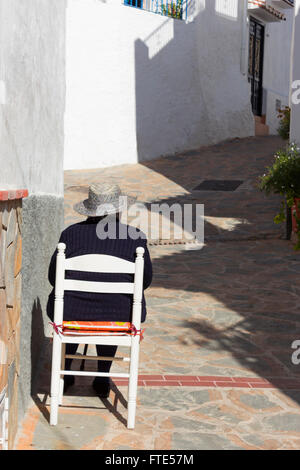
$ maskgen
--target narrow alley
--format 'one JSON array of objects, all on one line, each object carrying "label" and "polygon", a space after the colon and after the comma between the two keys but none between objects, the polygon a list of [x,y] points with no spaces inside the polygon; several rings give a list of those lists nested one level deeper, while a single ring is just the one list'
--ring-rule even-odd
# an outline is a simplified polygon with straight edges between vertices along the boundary
[{"label": "narrow alley", "polygon": [[[101,400],[94,395],[90,378],[77,378],[75,385],[68,390],[59,414],[58,427],[49,426],[49,396],[51,344],[49,339],[32,402],[19,430],[15,449],[37,450],[106,449],[297,449],[300,445],[300,368],[292,363],[292,342],[300,338],[299,306],[300,302],[300,258],[290,241],[286,241],[284,227],[273,223],[282,200],[276,196],[267,197],[257,189],[258,178],[273,161],[275,152],[285,144],[279,137],[256,137],[229,141],[224,143],[136,165],[125,165],[95,170],[65,171],[65,226],[83,220],[72,210],[73,204],[81,200],[91,182],[114,182],[145,205],[156,202],[205,204],[205,244],[200,250],[183,240],[149,240],[154,270],[154,281],[146,296],[148,311],[145,334],[141,349],[136,429],[132,432],[126,429],[126,380],[116,378],[109,398]],[[238,188],[230,191],[198,190],[200,184],[209,180],[238,182]],[[117,372],[122,367],[115,363],[113,370]],[[86,364],[91,370],[96,365]]]}]

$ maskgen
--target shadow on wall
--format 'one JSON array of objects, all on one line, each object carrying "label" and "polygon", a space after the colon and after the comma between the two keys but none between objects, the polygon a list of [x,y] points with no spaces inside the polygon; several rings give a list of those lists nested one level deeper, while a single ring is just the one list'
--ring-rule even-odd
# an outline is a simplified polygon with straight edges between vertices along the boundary
[{"label": "shadow on wall", "polygon": [[[30,391],[31,397],[34,393],[35,387],[39,369],[40,361],[44,351],[46,338],[44,332],[43,312],[39,296],[34,301],[31,312],[31,328],[27,330],[27,339],[26,344],[22,347],[20,352],[23,357],[22,362],[22,368],[21,372],[22,376],[22,381],[19,388],[19,408],[21,411],[21,418],[28,405],[28,394],[27,387],[30,386]],[[28,359],[24,365],[24,356]],[[28,349],[30,348],[30,352],[26,352],[25,348]],[[26,363],[30,363],[27,368]]]},{"label": "shadow on wall", "polygon": [[166,19],[147,39],[135,41],[136,95],[136,128],[138,161],[143,162],[156,157],[215,143],[228,138],[252,135],[253,118],[250,107],[250,92],[246,81],[240,73],[241,29],[238,22],[242,14],[243,2],[231,0],[226,8],[225,2],[211,1],[200,2],[200,11],[196,12],[194,2],[189,2],[189,18],[194,17],[194,21],[188,24],[180,20]]},{"label": "shadow on wall", "polygon": [[31,356],[32,360],[31,365],[31,378],[32,376],[31,385],[31,395],[34,393],[36,381],[40,364],[41,359],[45,345],[46,337],[44,333],[44,326],[43,313],[41,303],[38,297],[34,302],[32,310],[31,336]]}]

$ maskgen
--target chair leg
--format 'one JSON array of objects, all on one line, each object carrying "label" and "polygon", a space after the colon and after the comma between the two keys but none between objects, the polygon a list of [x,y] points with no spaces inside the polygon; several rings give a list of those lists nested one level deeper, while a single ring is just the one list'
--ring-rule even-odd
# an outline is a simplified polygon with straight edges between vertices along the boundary
[{"label": "chair leg", "polygon": [[127,429],[134,429],[135,425],[136,405],[137,394],[138,376],[139,349],[139,343],[140,341],[139,336],[133,338],[132,342],[131,353],[130,371],[128,393],[128,416]]},{"label": "chair leg", "polygon": [[[64,376],[61,375],[60,377],[59,392],[59,405],[62,405],[63,400],[64,382]],[[64,343],[62,343],[61,360],[61,370],[65,370],[65,362],[66,344]]]},{"label": "chair leg", "polygon": [[62,345],[60,339],[57,334],[54,333],[53,342],[52,362],[51,383],[51,389],[50,412],[50,425],[57,426],[58,418],[59,395],[60,389],[60,369],[61,365]]}]

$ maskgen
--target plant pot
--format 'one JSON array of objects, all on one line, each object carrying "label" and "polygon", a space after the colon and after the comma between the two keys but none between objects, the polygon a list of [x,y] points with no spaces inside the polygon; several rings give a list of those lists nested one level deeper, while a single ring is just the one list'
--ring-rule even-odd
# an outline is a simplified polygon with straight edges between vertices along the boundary
[{"label": "plant pot", "polygon": [[293,233],[297,233],[298,231],[298,227],[296,217],[299,219],[300,219],[300,198],[295,198],[294,200],[294,204],[292,207],[292,229]]}]

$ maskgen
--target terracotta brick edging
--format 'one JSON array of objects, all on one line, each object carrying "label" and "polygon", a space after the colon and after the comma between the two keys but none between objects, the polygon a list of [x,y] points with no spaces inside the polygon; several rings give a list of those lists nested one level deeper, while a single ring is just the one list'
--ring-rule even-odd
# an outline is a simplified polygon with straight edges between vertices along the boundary
[{"label": "terracotta brick edging", "polygon": [[22,199],[28,197],[28,190],[26,189],[19,189],[13,190],[7,189],[9,190],[0,190],[0,201],[6,201],[11,200]]},{"label": "terracotta brick edging", "polygon": [[[138,386],[175,387],[203,387],[226,388],[237,388],[260,389],[300,390],[300,379],[294,378],[279,377],[264,379],[260,378],[208,376],[190,376],[168,375],[140,375],[138,381]],[[128,379],[113,378],[115,385],[122,386],[128,385]]]}]

